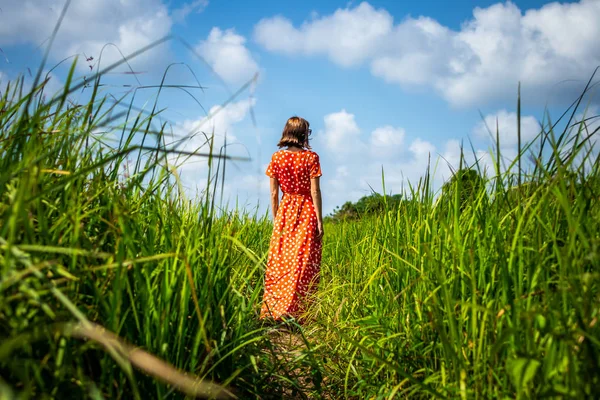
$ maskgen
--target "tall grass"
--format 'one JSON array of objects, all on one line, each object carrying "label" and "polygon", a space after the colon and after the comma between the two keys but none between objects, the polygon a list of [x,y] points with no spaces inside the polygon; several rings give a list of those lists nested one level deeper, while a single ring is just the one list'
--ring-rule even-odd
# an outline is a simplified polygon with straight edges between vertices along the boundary
[{"label": "tall grass", "polygon": [[[294,350],[273,340],[271,334],[257,321],[265,259],[272,226],[267,219],[238,210],[218,212],[217,191],[228,156],[213,149],[209,139],[206,148],[183,156],[204,155],[210,166],[206,190],[192,201],[184,197],[171,161],[177,150],[165,145],[165,124],[154,130],[159,112],[136,112],[131,104],[109,103],[99,93],[100,74],[87,104],[70,104],[68,95],[78,87],[72,66],[63,94],[43,100],[43,84],[25,91],[22,81],[13,82],[0,98],[0,391],[4,398],[180,398],[185,396],[259,398],[295,397],[354,398],[586,398],[600,397],[600,334],[599,177],[597,153],[591,144],[596,133],[587,131],[585,122],[572,124],[582,102],[573,105],[564,131],[550,124],[533,143],[519,143],[519,155],[509,168],[502,168],[499,147],[493,171],[481,171],[485,184],[472,186],[466,196],[459,178],[440,197],[433,192],[428,171],[399,206],[363,220],[327,225],[322,268],[322,282],[310,324],[297,330]],[[108,147],[98,128],[119,124],[119,145]]]},{"label": "tall grass", "polygon": [[[449,398],[600,398],[600,228],[600,182],[598,153],[591,144],[597,134],[586,128],[593,117],[576,124],[570,118],[564,130],[556,132],[556,124],[541,132],[535,143],[524,144],[513,164],[534,160],[530,169],[501,168],[499,151],[491,176],[484,177],[486,185],[475,186],[475,192],[464,197],[460,179],[451,182],[446,193],[436,198],[432,192],[428,174],[409,194],[401,206],[368,220],[343,222],[329,226],[323,264],[323,281],[328,283],[321,293],[316,315],[322,326],[322,352],[332,359],[325,367],[326,374],[336,378],[337,396],[364,398],[422,397]],[[579,112],[580,99],[569,111],[573,117]]]},{"label": "tall grass", "polygon": [[[256,379],[250,372],[261,336],[253,309],[261,288],[258,279],[261,259],[248,260],[248,248],[264,248],[269,238],[268,225],[238,211],[215,218],[218,171],[229,157],[212,151],[212,139],[207,142],[208,184],[201,197],[187,201],[169,162],[178,152],[164,146],[164,129],[151,131],[158,114],[135,113],[129,104],[125,113],[96,95],[100,83],[97,79],[89,104],[75,105],[66,100],[72,91],[73,65],[63,93],[52,99],[42,99],[43,84],[27,93],[22,80],[11,83],[0,99],[0,264],[0,388],[4,394],[19,391],[31,397],[173,398],[173,387],[191,395],[230,396],[229,392],[200,379],[216,380],[226,386],[234,379],[240,383]],[[108,148],[105,135],[96,133],[103,127],[119,124],[123,135],[118,146]],[[136,164],[132,171],[126,166],[131,158]],[[169,362],[170,366],[151,356],[149,352]],[[243,238],[246,247],[243,252],[239,244]],[[148,352],[139,352],[127,342]],[[184,377],[183,371],[197,378]]]}]

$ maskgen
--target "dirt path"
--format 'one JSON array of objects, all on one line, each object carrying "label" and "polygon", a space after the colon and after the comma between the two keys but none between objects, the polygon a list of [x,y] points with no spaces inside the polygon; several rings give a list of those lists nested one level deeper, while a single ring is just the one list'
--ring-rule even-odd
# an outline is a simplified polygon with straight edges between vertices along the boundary
[{"label": "dirt path", "polygon": [[278,385],[279,389],[273,398],[296,399],[329,399],[323,392],[323,383],[320,369],[314,354],[307,345],[301,333],[285,329],[274,329],[268,333],[273,347],[269,351],[275,371],[272,377],[274,388]]}]

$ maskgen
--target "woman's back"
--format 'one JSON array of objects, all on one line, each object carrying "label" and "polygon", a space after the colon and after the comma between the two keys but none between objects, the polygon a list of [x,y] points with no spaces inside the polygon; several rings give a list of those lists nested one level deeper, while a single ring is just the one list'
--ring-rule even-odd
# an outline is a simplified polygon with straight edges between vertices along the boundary
[{"label": "woman's back", "polygon": [[279,150],[273,154],[272,160],[267,171],[267,175],[276,176],[282,191],[288,194],[298,194],[309,195],[311,186],[310,179],[321,175],[318,155],[314,152],[307,150],[299,151]]}]

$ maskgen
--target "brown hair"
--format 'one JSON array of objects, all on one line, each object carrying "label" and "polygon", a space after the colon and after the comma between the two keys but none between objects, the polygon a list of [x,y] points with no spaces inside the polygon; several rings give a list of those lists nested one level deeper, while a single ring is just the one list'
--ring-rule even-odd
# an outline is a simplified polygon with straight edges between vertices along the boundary
[{"label": "brown hair", "polygon": [[293,146],[303,148],[310,149],[308,137],[309,135],[309,122],[302,118],[297,116],[293,116],[287,120],[280,140],[277,146],[280,148],[286,146]]}]

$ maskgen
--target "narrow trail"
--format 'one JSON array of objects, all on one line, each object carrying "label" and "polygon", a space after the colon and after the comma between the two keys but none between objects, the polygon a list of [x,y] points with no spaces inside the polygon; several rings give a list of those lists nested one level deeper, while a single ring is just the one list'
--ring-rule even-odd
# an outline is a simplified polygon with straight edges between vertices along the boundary
[{"label": "narrow trail", "polygon": [[[264,399],[278,398],[291,399],[332,399],[326,393],[326,384],[321,375],[321,370],[315,367],[315,354],[310,351],[301,333],[286,329],[274,329],[269,332],[269,337],[272,347],[267,351],[275,370],[271,379],[279,390],[271,397],[264,397]],[[303,332],[306,338],[307,332]]]}]

